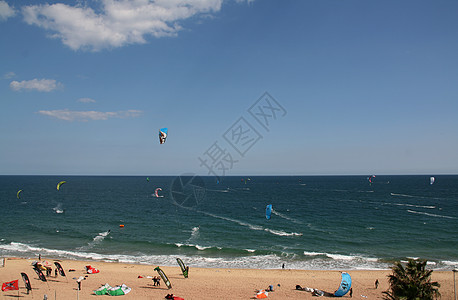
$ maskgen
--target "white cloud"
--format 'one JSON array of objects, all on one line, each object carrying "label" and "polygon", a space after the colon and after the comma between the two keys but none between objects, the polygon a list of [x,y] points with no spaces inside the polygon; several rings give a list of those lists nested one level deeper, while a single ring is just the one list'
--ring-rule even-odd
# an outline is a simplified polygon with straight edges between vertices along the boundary
[{"label": "white cloud", "polygon": [[89,98],[80,98],[76,101],[78,102],[85,103],[95,103],[96,101],[96,100]]},{"label": "white cloud", "polygon": [[37,112],[37,113],[48,116],[67,121],[79,121],[102,120],[107,120],[110,118],[132,118],[139,117],[143,112],[139,110],[132,110],[113,112],[88,111],[73,111],[66,109],[62,110],[42,110]]},{"label": "white cloud", "polygon": [[0,21],[4,21],[11,17],[15,15],[15,10],[11,7],[4,1],[0,1]]},{"label": "white cloud", "polygon": [[34,80],[22,81],[20,82],[16,81],[12,81],[10,84],[10,88],[16,91],[25,90],[35,90],[43,92],[49,92],[57,89],[62,87],[64,86],[60,83],[56,82],[56,80],[50,79],[32,79]]},{"label": "white cloud", "polygon": [[64,44],[74,50],[85,50],[98,51],[105,48],[119,47],[129,44],[146,43],[145,36],[163,37],[176,35],[178,31],[182,29],[179,22],[197,15],[220,11],[223,0],[158,0],[154,1],[146,0],[101,0],[94,3],[101,3],[100,7],[94,8],[84,5],[73,6],[61,3],[25,6],[22,10],[25,22],[31,25],[36,25],[52,32],[51,37],[61,39]]}]

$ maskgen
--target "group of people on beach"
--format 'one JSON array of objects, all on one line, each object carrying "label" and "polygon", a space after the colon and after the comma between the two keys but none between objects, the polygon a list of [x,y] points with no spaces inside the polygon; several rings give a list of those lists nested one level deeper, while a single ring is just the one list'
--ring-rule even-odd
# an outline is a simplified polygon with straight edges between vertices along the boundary
[{"label": "group of people on beach", "polygon": [[153,283],[153,286],[160,286],[160,277],[156,276],[155,275],[152,279]]}]

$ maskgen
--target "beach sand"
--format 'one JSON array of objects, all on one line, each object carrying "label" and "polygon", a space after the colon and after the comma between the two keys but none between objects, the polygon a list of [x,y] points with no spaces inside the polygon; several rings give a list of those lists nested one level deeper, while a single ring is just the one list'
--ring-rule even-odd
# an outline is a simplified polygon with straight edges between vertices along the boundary
[{"label": "beach sand", "polygon": [[[249,299],[255,296],[255,290],[265,289],[270,285],[274,285],[274,292],[270,292],[267,299],[316,299],[308,292],[295,290],[296,285],[314,288],[329,292],[334,292],[340,284],[340,271],[318,271],[279,269],[271,270],[194,268],[190,265],[189,278],[184,278],[178,265],[174,267],[160,266],[167,275],[172,285],[172,289],[167,289],[162,279],[160,287],[154,287],[151,279],[145,276],[158,276],[157,272],[153,270],[156,266],[146,265],[89,261],[57,260],[41,258],[53,264],[53,271],[47,283],[40,281],[30,265],[35,259],[15,258],[5,258],[5,267],[0,267],[0,283],[8,282],[19,279],[19,291],[8,291],[0,292],[0,299],[13,299],[18,297],[22,299],[43,299],[46,293],[48,300],[57,299],[103,299],[111,296],[97,296],[92,292],[105,283],[115,286],[123,283],[132,288],[130,293],[118,298],[123,299],[163,299],[168,294],[173,294],[187,300],[224,299]],[[382,292],[388,289],[387,275],[392,272],[389,270],[349,270],[348,272],[352,277],[353,299],[383,299]],[[453,273],[449,271],[434,271],[432,277],[433,281],[438,281],[441,285],[440,291],[443,299],[454,299]],[[25,272],[28,276],[33,289],[28,296],[21,277],[21,272]],[[66,277],[59,276],[54,277],[54,261],[59,261],[66,273]],[[85,274],[85,265],[90,265],[100,270],[98,274]],[[77,290],[76,278],[87,275],[86,279],[82,281],[81,292]],[[373,284],[377,278],[380,284],[377,290]],[[76,271],[69,272],[69,268]],[[348,294],[342,298],[349,298]]]}]

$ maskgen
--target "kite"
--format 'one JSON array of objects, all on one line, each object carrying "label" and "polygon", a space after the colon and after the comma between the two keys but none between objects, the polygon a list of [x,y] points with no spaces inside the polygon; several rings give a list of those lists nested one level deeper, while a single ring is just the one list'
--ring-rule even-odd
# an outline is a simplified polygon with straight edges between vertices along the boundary
[{"label": "kite", "polygon": [[27,274],[25,273],[21,273],[21,275],[27,290],[27,295],[31,289],[32,290],[30,282]]},{"label": "kite", "polygon": [[168,288],[168,289],[172,288],[172,286],[168,278],[162,269],[161,270],[159,266],[154,269],[155,270],[157,271]]},{"label": "kite", "polygon": [[187,278],[188,278],[189,267],[185,265],[181,259],[179,258],[176,259],[180,267],[184,277]]},{"label": "kite", "polygon": [[435,177],[430,177],[430,185],[434,184],[435,180]]},{"label": "kite", "polygon": [[345,295],[350,290],[352,282],[351,276],[347,273],[346,272],[342,272],[341,276],[342,276],[341,284],[340,285],[338,289],[338,290],[335,291],[334,296],[339,297],[341,297]]},{"label": "kite", "polygon": [[372,183],[372,179],[376,177],[375,175],[372,175],[369,177],[368,178],[369,183]]},{"label": "kite", "polygon": [[22,189],[18,191],[17,194],[17,199],[20,199],[20,194],[23,190]]},{"label": "kite", "polygon": [[57,185],[57,189],[59,192],[61,185],[62,185],[66,183],[66,181],[62,181],[58,183]]},{"label": "kite", "polygon": [[158,191],[162,191],[162,189],[161,188],[157,188],[154,193],[153,196],[155,197],[159,197],[157,198],[161,197],[165,197],[163,195],[159,195],[158,192]]},{"label": "kite", "polygon": [[164,144],[166,140],[168,133],[168,128],[161,128],[159,131],[159,140],[160,144]]},{"label": "kite", "polygon": [[35,266],[34,268],[33,268],[36,273],[41,281],[46,282],[47,282],[47,279],[46,278],[39,268]]},{"label": "kite", "polygon": [[111,296],[116,296],[128,294],[131,290],[131,288],[124,284],[121,285],[109,288],[107,288],[107,294],[109,294]]},{"label": "kite", "polygon": [[60,263],[58,262],[54,262],[55,265],[60,275],[65,277],[66,275]]},{"label": "kite", "polygon": [[268,219],[268,221],[271,217],[272,209],[272,205],[270,204],[266,206],[266,219]]}]

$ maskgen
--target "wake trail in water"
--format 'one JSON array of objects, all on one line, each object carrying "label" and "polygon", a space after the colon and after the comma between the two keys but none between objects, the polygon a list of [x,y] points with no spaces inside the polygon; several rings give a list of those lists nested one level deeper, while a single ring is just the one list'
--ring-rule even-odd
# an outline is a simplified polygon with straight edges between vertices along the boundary
[{"label": "wake trail in water", "polygon": [[431,209],[435,209],[436,207],[437,206],[432,206],[418,205],[412,204],[396,203],[391,203],[387,202],[382,204],[386,205],[390,205],[401,206],[413,207],[420,208]]},{"label": "wake trail in water", "polygon": [[423,196],[419,196],[404,194],[390,193],[391,196],[404,197],[410,198],[414,198],[429,199],[440,200],[443,198],[427,197]]},{"label": "wake trail in water", "polygon": [[407,210],[409,213],[418,214],[434,217],[444,218],[451,219],[457,219],[456,217],[441,215],[434,214],[423,212],[415,211],[411,210]]},{"label": "wake trail in water", "polygon": [[290,221],[297,224],[304,224],[298,220],[295,219],[287,216],[273,209],[272,208],[272,213],[280,217]]},{"label": "wake trail in water", "polygon": [[197,211],[199,212],[208,216],[209,216],[220,219],[239,224],[239,225],[247,227],[252,230],[261,231],[265,231],[275,235],[282,236],[302,236],[302,233],[298,233],[292,232],[291,233],[280,230],[276,230],[257,225],[255,225],[230,218],[221,216],[202,211]]}]

